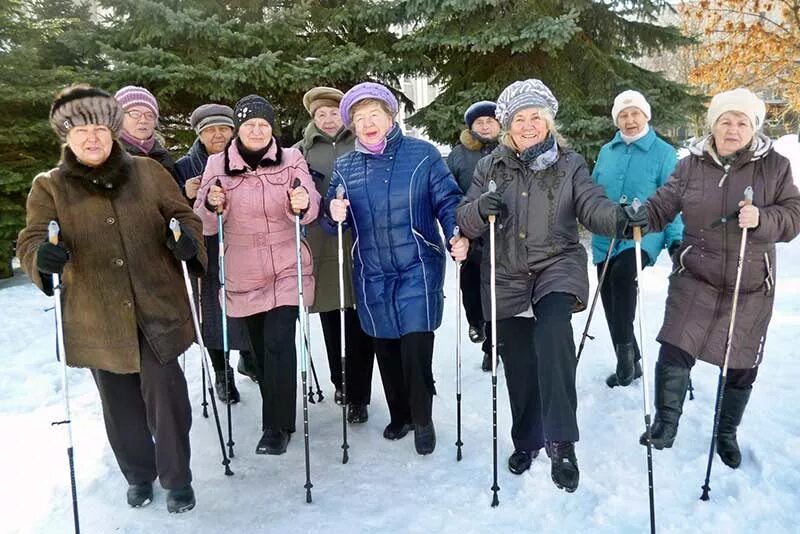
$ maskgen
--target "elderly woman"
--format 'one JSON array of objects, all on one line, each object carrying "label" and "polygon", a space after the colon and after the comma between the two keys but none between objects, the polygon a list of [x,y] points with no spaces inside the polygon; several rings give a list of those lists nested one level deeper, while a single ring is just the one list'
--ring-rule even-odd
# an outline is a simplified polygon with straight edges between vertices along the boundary
[{"label": "elderly woman", "polygon": [[[303,104],[312,119],[305,129],[303,139],[295,145],[304,154],[317,190],[322,195],[327,193],[331,180],[335,159],[353,150],[356,136],[348,129],[344,128],[339,111],[339,106],[343,93],[337,89],[326,87],[314,87],[303,96]],[[319,314],[326,347],[331,379],[335,387],[335,399],[338,404],[342,404],[342,383],[338,268],[338,239],[335,232],[322,226],[327,221],[323,217],[318,224],[307,226],[308,240],[314,258],[315,292],[315,301],[309,312]],[[347,419],[351,423],[365,423],[368,419],[367,405],[370,401],[374,354],[372,340],[361,328],[355,308],[352,280],[352,258],[350,253],[353,243],[349,232],[343,235],[344,258],[345,328]]]},{"label": "elderly woman", "polygon": [[[223,151],[233,136],[233,110],[228,106],[216,104],[204,104],[195,109],[190,116],[190,125],[198,136],[187,154],[178,160],[175,165],[176,177],[187,198],[194,203],[200,185],[200,181],[209,156]],[[216,236],[204,236],[208,257],[213,258],[201,280],[199,293],[201,306],[203,340],[209,354],[215,374],[215,387],[217,398],[226,403],[239,403],[240,394],[235,384],[233,371],[225,362],[223,348],[221,316],[221,308],[218,296],[220,291],[218,256],[218,241]],[[249,338],[244,323],[241,319],[228,317],[229,348],[240,350],[239,368],[241,372],[255,379],[255,373],[247,367],[251,359]]]},{"label": "elderly woman", "polygon": [[[185,378],[176,358],[191,345],[195,336],[180,262],[184,260],[196,275],[202,274],[207,259],[201,240],[201,224],[186,203],[171,176],[152,159],[128,156],[117,141],[123,118],[119,105],[108,93],[84,84],[65,88],[52,103],[50,123],[65,144],[58,167],[35,177],[27,202],[27,222],[19,236],[17,250],[24,270],[35,284],[50,296],[53,292],[51,273],[62,274],[63,324],[67,365],[90,368],[101,398],[108,439],[121,470],[128,483],[127,501],[132,508],[147,505],[153,498],[152,482],[157,476],[167,492],[167,505],[169,512],[184,512],[194,507],[195,499],[191,484],[189,431],[191,426],[191,412]],[[58,246],[48,242],[48,222],[57,220],[61,228]],[[177,243],[168,231],[168,223],[174,216],[185,230]]]},{"label": "elderly woman", "polygon": [[[222,152],[209,157],[195,203],[195,212],[202,218],[204,235],[217,235],[217,211],[221,209],[224,225],[226,303],[229,316],[244,318],[252,345],[257,377],[262,398],[262,436],[256,448],[256,454],[283,454],[295,429],[297,389],[295,330],[298,313],[298,280],[295,235],[295,218],[299,213],[302,225],[315,221],[319,211],[320,199],[301,153],[293,148],[281,148],[273,134],[275,115],[271,104],[261,96],[251,95],[236,102],[233,118],[237,133]],[[314,282],[312,260],[307,244],[302,242],[303,292],[308,306],[314,302]]]},{"label": "elderly woman", "polygon": [[117,91],[115,98],[122,108],[124,115],[120,139],[122,145],[128,153],[132,155],[149,157],[158,162],[175,177],[174,162],[170,154],[161,144],[155,135],[155,130],[158,123],[159,113],[159,107],[155,96],[145,88],[136,86],[125,86]]},{"label": "elderly woman", "polygon": [[[601,148],[592,176],[595,181],[603,187],[607,196],[614,200],[622,199],[628,203],[637,197],[642,201],[651,196],[670,176],[677,160],[674,148],[661,139],[649,125],[651,108],[644,96],[637,91],[625,90],[615,98],[611,114],[615,124],[619,129],[612,140]],[[613,249],[609,250],[610,237],[594,234],[592,238],[593,261],[596,265],[599,278],[608,256],[608,267],[601,291],[602,302],[617,360],[616,371],[605,380],[609,387],[626,386],[642,375],[639,349],[634,334],[633,322],[635,317],[637,277],[634,244],[632,240],[616,241]],[[645,266],[655,264],[659,254],[666,247],[672,254],[680,245],[684,228],[679,215],[660,232],[648,234],[642,241],[642,262]]]},{"label": "elderly woman", "polygon": [[[435,447],[435,431],[432,419],[432,397],[435,392],[432,365],[434,331],[441,325],[443,310],[443,290],[446,250],[439,232],[438,222],[448,237],[453,257],[460,261],[466,257],[468,242],[464,237],[454,238],[455,208],[461,196],[460,191],[436,148],[425,141],[404,136],[395,121],[399,103],[384,85],[367,82],[352,87],[341,100],[340,114],[344,123],[354,129],[357,137],[355,149],[337,160],[327,197],[333,221],[347,222],[355,237],[353,280],[359,317],[363,330],[374,338],[374,345],[391,419],[383,434],[387,440],[402,439],[413,427],[417,454],[431,454]],[[336,187],[344,185],[345,199],[336,199]]]},{"label": "elderly woman", "polygon": [[[478,162],[472,184],[457,211],[458,222],[467,237],[488,243],[489,217],[496,216],[496,292],[498,349],[504,364],[513,422],[511,433],[515,450],[507,462],[513,474],[523,474],[544,445],[551,460],[551,476],[557,487],[572,492],[577,488],[580,477],[573,445],[579,438],[576,416],[577,401],[575,386],[576,357],[571,322],[572,313],[585,309],[588,296],[587,254],[579,239],[578,221],[595,233],[615,235],[618,227],[626,228],[627,220],[621,207],[605,197],[600,186],[593,183],[583,157],[567,147],[553,124],[559,104],[549,89],[539,79],[515,82],[503,90],[497,101],[497,117],[505,131],[497,150]],[[486,253],[481,266],[484,317],[490,318],[490,256]],[[490,180],[496,181],[497,191],[489,191]]]},{"label": "elderly woman", "polygon": [[[475,168],[479,160],[493,151],[498,145],[498,138],[500,131],[500,124],[495,117],[496,103],[491,101],[478,101],[469,106],[464,115],[465,128],[460,135],[460,142],[452,150],[446,161],[457,182],[464,195],[471,184]],[[469,328],[469,339],[475,343],[482,343],[483,358],[481,367],[483,371],[491,371],[491,324],[483,320],[480,290],[480,268],[483,244],[479,241],[472,241],[467,260],[461,264],[460,281],[463,304]]]},{"label": "elderly woman", "polygon": [[[679,162],[673,176],[645,204],[650,230],[660,231],[681,211],[685,225],[683,243],[673,260],[674,270],[669,283],[664,322],[657,338],[661,345],[655,372],[655,399],[656,413],[651,430],[652,444],[658,449],[671,447],[675,438],[692,367],[697,359],[723,367],[732,307],[742,229],[748,228],[746,255],[743,262],[737,312],[719,421],[716,449],[723,462],[733,469],[740,465],[741,457],[736,435],[761,362],[775,294],[775,242],[789,242],[800,233],[800,195],[792,177],[789,161],[774,150],[770,139],[759,131],[764,122],[765,104],[747,89],[740,88],[714,95],[707,112],[707,123],[712,132],[690,147],[690,155]],[[746,187],[753,187],[753,205],[745,205],[743,198]],[[640,441],[647,444],[644,434]]]}]

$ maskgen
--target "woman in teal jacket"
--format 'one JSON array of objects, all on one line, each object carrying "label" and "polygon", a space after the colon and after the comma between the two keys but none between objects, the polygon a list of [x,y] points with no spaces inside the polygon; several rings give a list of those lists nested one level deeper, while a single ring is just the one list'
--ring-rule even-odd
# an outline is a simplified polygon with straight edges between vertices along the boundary
[{"label": "woman in teal jacket", "polygon": [[[659,137],[648,125],[651,115],[650,106],[642,94],[628,89],[616,96],[612,110],[612,118],[619,129],[612,140],[601,148],[592,177],[599,185],[603,186],[608,197],[621,202],[632,202],[635,197],[643,202],[668,180],[675,167],[677,160],[675,149]],[[610,237],[593,234],[592,241],[593,261],[597,266],[599,277],[608,253],[610,255],[609,266],[601,291],[601,297],[617,359],[616,371],[606,379],[608,387],[626,386],[641,375],[640,355],[633,328],[636,300],[636,271],[634,245],[633,241],[617,241],[609,252]],[[671,253],[678,248],[682,240],[683,224],[679,215],[662,232],[648,234],[642,238],[642,265],[653,265],[662,249],[667,248]]]}]

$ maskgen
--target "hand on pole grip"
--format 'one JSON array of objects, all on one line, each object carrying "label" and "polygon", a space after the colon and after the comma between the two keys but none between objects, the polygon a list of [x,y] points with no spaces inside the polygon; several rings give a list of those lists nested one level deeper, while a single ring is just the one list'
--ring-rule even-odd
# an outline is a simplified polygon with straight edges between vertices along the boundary
[{"label": "hand on pole grip", "polygon": [[500,215],[506,207],[502,199],[502,195],[498,193],[496,183],[494,180],[490,180],[488,186],[488,191],[483,193],[478,200],[478,211],[480,216],[485,220],[491,222],[495,221],[497,215]]},{"label": "hand on pole grip", "polygon": [[623,206],[619,206],[617,214],[616,229],[616,237],[622,239],[634,239],[637,232],[640,236],[648,231],[648,226],[649,222],[647,209],[641,209],[642,205],[638,198],[634,198],[633,202],[629,205]]},{"label": "hand on pole grip", "polygon": [[195,257],[198,251],[196,243],[189,233],[182,233],[179,221],[175,217],[170,220],[166,246],[179,261],[188,261]]},{"label": "hand on pole grip", "polygon": [[457,225],[453,230],[453,235],[449,241],[451,248],[451,255],[455,261],[460,262],[465,261],[469,248],[469,240],[465,237],[461,236],[460,229]]},{"label": "hand on pole grip", "polygon": [[758,208],[753,205],[753,190],[751,186],[748,186],[744,192],[744,200],[740,201],[738,205],[741,208],[739,212],[739,227],[744,229],[748,228],[752,229],[758,227],[760,214]]},{"label": "hand on pole grip", "polygon": [[330,215],[333,220],[338,223],[342,223],[346,220],[347,214],[347,209],[350,204],[349,200],[344,198],[345,190],[344,186],[340,183],[336,189],[336,198],[331,201],[329,207]]},{"label": "hand on pole grip", "polygon": [[180,223],[175,217],[171,218],[169,223],[169,227],[172,232],[175,241],[177,242],[181,237],[181,230]]},{"label": "hand on pole grip", "polygon": [[70,260],[70,251],[65,248],[58,240],[60,229],[57,221],[50,221],[48,228],[48,240],[41,243],[37,250],[37,268],[41,273],[48,274],[62,274],[65,264]]},{"label": "hand on pole grip", "polygon": [[222,186],[220,179],[217,179],[214,185],[211,186],[207,195],[206,201],[207,207],[211,207],[211,211],[215,211],[219,214],[223,212],[226,198],[225,192]]},{"label": "hand on pole grip", "polygon": [[292,183],[292,187],[288,193],[288,195],[292,211],[297,215],[302,215],[303,212],[308,209],[310,199],[309,198],[308,192],[301,184],[300,179],[296,177]]}]

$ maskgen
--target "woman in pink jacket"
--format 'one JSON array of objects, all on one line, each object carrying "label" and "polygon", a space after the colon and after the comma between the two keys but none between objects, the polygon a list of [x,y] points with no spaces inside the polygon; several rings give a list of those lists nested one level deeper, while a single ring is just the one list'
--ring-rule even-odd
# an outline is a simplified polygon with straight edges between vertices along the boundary
[{"label": "woman in pink jacket", "polygon": [[[320,197],[310,177],[305,160],[297,149],[280,147],[272,134],[275,118],[272,106],[262,97],[250,94],[235,105],[234,118],[237,134],[222,152],[209,157],[195,203],[194,210],[202,220],[204,235],[217,235],[217,208],[222,207],[225,243],[225,278],[228,316],[244,317],[253,347],[257,378],[262,397],[262,423],[263,435],[256,448],[256,454],[283,454],[295,429],[297,376],[296,365],[295,326],[298,315],[297,266],[295,235],[295,214],[300,213],[302,224],[309,224],[318,217]],[[302,250],[303,286],[306,306],[314,301],[314,279],[310,250],[304,241]],[[292,187],[297,178],[301,186]]]}]

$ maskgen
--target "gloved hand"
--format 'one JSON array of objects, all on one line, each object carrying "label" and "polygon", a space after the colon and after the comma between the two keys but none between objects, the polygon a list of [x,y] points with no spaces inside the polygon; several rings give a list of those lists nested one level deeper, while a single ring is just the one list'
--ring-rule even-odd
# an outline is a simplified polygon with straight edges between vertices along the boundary
[{"label": "gloved hand", "polygon": [[668,253],[671,259],[672,258],[674,262],[676,259],[676,255],[680,249],[682,245],[682,242],[676,241],[669,245],[668,249]]},{"label": "gloved hand", "polygon": [[634,210],[633,206],[629,205],[620,205],[618,209],[617,218],[617,233],[616,237],[620,239],[633,239],[633,227],[637,226],[641,228],[642,235],[646,234],[649,230],[648,212],[645,206],[640,206],[638,210]]},{"label": "gloved hand", "polygon": [[490,216],[494,215],[495,216],[500,215],[506,208],[506,206],[502,199],[502,194],[496,191],[492,192],[486,191],[478,198],[478,211],[483,220],[488,220]]},{"label": "gloved hand", "polygon": [[62,274],[65,264],[70,260],[70,251],[61,244],[57,245],[53,245],[49,241],[45,241],[38,247],[37,254],[37,268],[41,273],[48,274]]},{"label": "gloved hand", "polygon": [[168,235],[166,243],[167,247],[179,261],[189,261],[197,255],[198,249],[195,241],[190,234],[186,232],[182,232],[178,241],[176,243],[173,233],[168,230]]}]

